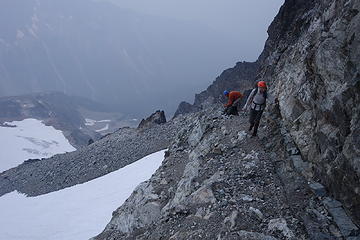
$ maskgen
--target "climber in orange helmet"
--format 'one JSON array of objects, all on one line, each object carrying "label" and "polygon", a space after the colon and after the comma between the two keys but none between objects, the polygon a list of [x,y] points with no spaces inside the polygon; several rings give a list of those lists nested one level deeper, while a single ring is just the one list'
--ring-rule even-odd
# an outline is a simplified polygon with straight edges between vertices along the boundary
[{"label": "climber in orange helmet", "polygon": [[267,90],[267,85],[265,81],[259,81],[256,85],[256,86],[251,92],[249,96],[245,105],[242,110],[245,111],[250,107],[250,111],[249,124],[250,122],[249,132],[253,131],[252,136],[256,136],[257,134],[258,129],[263,112],[266,106],[266,102],[269,96]]}]

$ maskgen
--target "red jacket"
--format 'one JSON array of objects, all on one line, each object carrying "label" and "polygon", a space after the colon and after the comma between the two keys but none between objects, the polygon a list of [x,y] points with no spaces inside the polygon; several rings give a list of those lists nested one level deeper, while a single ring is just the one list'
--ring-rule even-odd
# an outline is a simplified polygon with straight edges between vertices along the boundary
[{"label": "red jacket", "polygon": [[227,107],[231,106],[237,99],[244,97],[243,96],[240,92],[236,91],[231,91],[228,96],[228,103],[223,106]]}]

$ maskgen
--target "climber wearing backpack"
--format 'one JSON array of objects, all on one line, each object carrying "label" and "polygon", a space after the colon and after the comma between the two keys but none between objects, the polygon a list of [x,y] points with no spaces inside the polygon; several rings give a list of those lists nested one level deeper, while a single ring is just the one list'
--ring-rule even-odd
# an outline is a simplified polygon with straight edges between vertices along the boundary
[{"label": "climber wearing backpack", "polygon": [[249,131],[250,133],[253,128],[253,132],[252,136],[256,136],[262,115],[266,105],[267,97],[268,99],[267,87],[266,83],[263,81],[259,81],[256,86],[251,92],[249,96],[245,105],[242,110],[245,111],[250,107],[250,112],[249,122],[250,124]]},{"label": "climber wearing backpack", "polygon": [[225,97],[229,98],[228,99],[228,103],[224,105],[225,108],[224,113],[227,115],[238,115],[238,108],[237,110],[238,102],[240,101],[243,96],[240,92],[236,91],[230,91],[225,90],[224,93]]}]

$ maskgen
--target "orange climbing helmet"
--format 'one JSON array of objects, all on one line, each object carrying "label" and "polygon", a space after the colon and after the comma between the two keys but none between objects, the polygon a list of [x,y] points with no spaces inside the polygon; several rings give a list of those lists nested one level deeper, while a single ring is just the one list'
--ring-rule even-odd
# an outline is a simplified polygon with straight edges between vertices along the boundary
[{"label": "orange climbing helmet", "polygon": [[264,81],[259,81],[257,85],[259,87],[263,88],[267,88],[266,82]]}]

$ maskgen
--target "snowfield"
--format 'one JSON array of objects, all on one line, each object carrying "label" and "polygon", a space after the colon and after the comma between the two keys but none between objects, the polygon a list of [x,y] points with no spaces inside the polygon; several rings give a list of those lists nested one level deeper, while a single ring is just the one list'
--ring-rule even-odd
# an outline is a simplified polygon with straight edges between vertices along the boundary
[{"label": "snowfield", "polygon": [[56,130],[53,126],[47,126],[40,121],[35,119],[24,119],[26,120],[4,123],[7,125],[16,127],[4,127],[0,126],[0,144],[1,148],[0,155],[0,172],[2,172],[18,165],[29,159],[35,159],[48,158],[56,154],[70,152],[76,150],[68,141],[60,130]]},{"label": "snowfield", "polygon": [[130,195],[138,184],[150,178],[163,161],[165,149],[145,157],[134,163],[100,178],[78,185],[55,192],[35,197],[27,197],[16,192],[13,192],[0,197],[0,239],[10,240],[86,240],[100,233],[111,219],[112,212],[118,208]]}]

